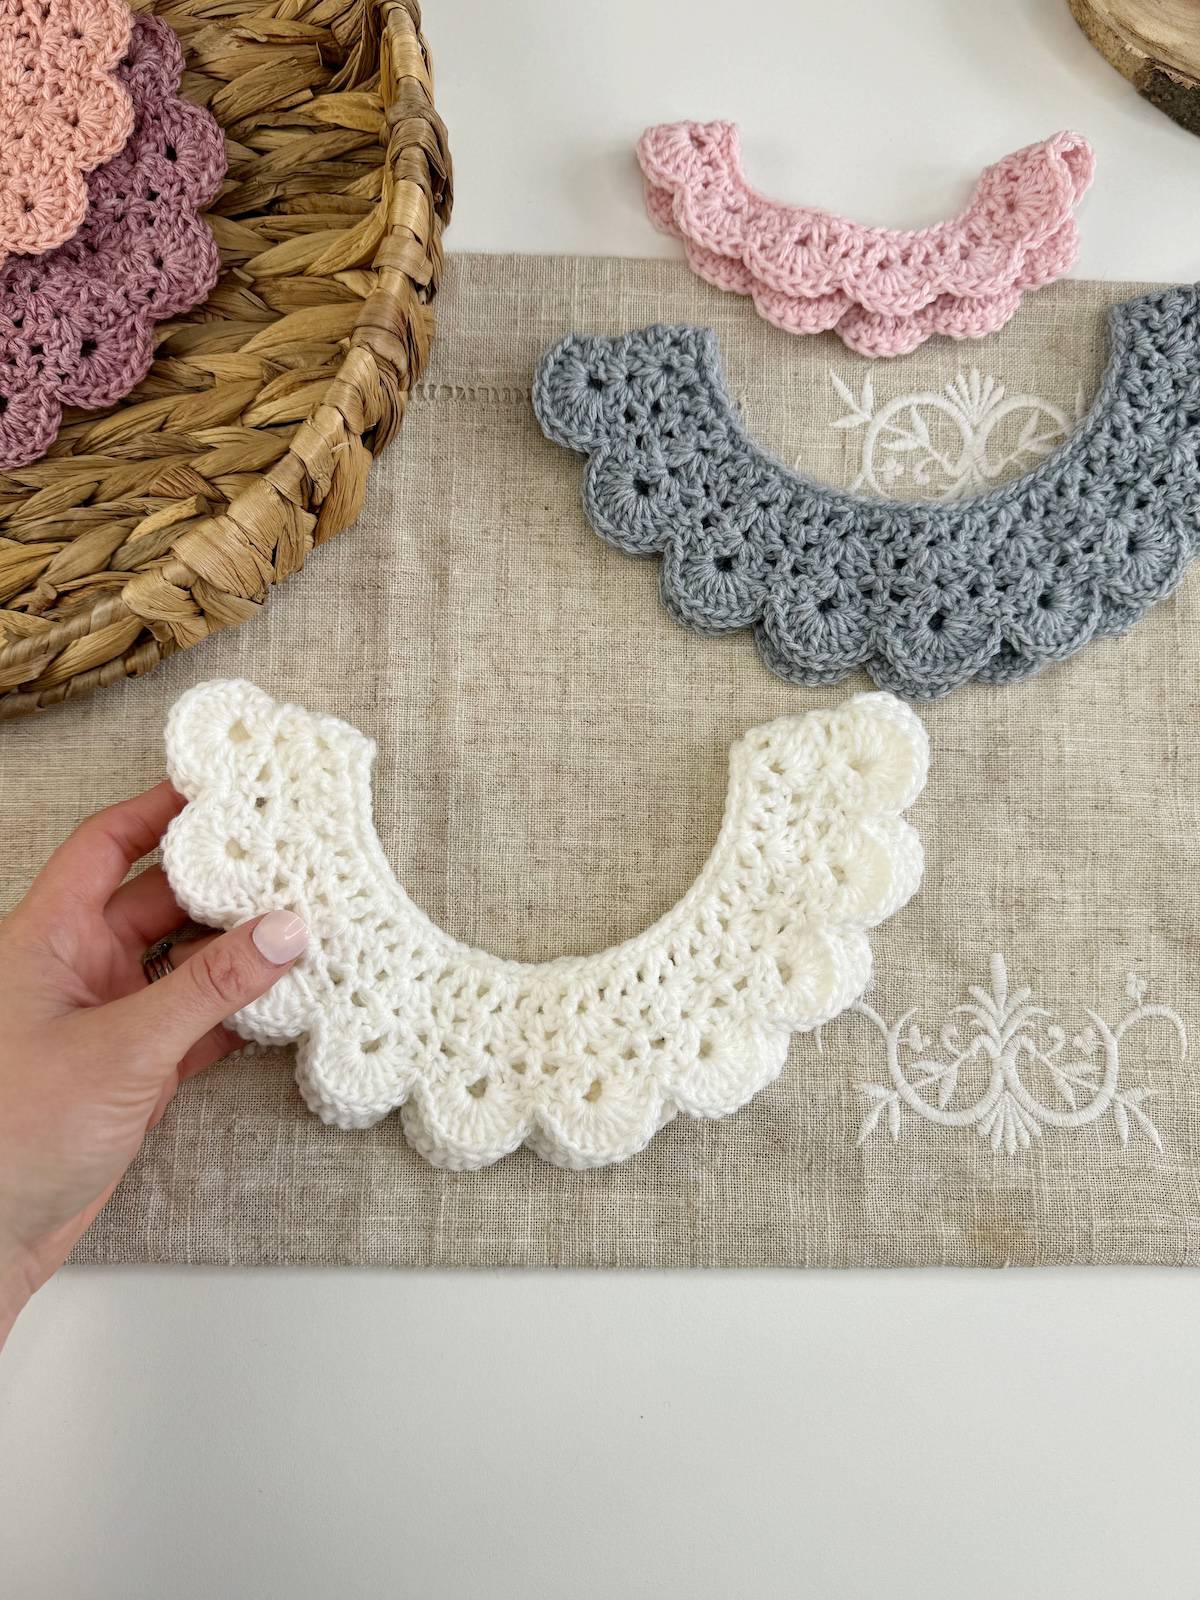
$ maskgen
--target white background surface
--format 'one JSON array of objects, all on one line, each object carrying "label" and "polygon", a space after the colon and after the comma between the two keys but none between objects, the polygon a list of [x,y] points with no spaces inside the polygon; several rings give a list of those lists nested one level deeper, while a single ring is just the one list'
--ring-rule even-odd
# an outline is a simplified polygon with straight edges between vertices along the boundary
[{"label": "white background surface", "polygon": [[[466,1275],[91,1269],[60,1275],[25,1313],[0,1364],[0,1595],[18,1600],[356,1600],[360,1597],[675,1597],[989,1597],[1193,1598],[1200,1587],[1200,1386],[1196,1356],[1200,1275],[1150,1271],[666,1275]],[[1098,183],[1083,205],[1083,276],[1200,278],[1200,143],[1144,105],[1079,36],[1062,0],[689,0],[427,0],[426,19],[458,172],[453,248],[670,253],[643,218],[630,147],[644,124],[686,116],[740,121],[750,179],[766,190],[891,225],[919,226],[959,208],[980,166],[1065,125],[1087,133],[1098,150]]]}]

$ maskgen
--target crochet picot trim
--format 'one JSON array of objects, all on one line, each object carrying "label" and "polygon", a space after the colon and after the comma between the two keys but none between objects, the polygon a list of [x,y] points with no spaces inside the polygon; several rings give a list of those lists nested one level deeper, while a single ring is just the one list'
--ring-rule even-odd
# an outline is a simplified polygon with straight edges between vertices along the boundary
[{"label": "crochet picot trim", "polygon": [[123,0],[0,0],[0,264],[10,253],[37,254],[65,242],[78,229],[86,209],[85,175],[120,150],[129,136],[134,118],[128,94],[112,75],[130,40],[131,15]]},{"label": "crochet picot trim", "polygon": [[600,536],[632,555],[662,555],[662,599],[680,622],[707,634],[754,626],[763,661],[780,676],[803,685],[838,682],[862,665],[881,687],[909,697],[936,697],[973,678],[992,683],[1014,682],[1074,653],[1095,636],[1122,633],[1176,586],[1197,549],[1200,504],[1200,293],[1189,285],[1133,299],[1110,312],[1112,355],[1096,401],[1075,434],[1029,473],[983,494],[949,503],[876,501],[814,482],[785,467],[747,437],[728,397],[712,332],[691,327],[654,327],[615,338],[570,335],[542,360],[534,385],[535,412],[550,439],[590,457],[584,492],[585,513]]},{"label": "crochet picot trim", "polygon": [[891,356],[911,352],[933,334],[972,339],[997,330],[1014,314],[1024,290],[1040,287],[1067,272],[1077,257],[1079,242],[1073,209],[1093,179],[1094,155],[1086,140],[1068,131],[1009,155],[983,171],[966,208],[953,219],[914,232],[869,227],[819,209],[776,202],[753,190],[742,173],[738,133],[733,123],[670,123],[647,130],[638,144],[638,157],[645,175],[647,212],[658,228],[682,239],[689,264],[699,276],[723,289],[751,296],[760,315],[785,331],[808,334],[835,328],[848,346],[870,356]]},{"label": "crochet picot trim", "polygon": [[501,959],[453,940],[410,901],[388,865],[372,822],[370,780],[374,743],[341,721],[276,702],[248,682],[205,683],[185,693],[169,714],[165,739],[170,779],[190,803],[167,831],[163,862],[178,902],[201,923],[227,927],[274,906],[297,910],[312,930],[308,950],[290,973],[232,1020],[241,1036],[268,1045],[300,1040],[296,1074],[301,1093],[316,1115],[343,1128],[369,1127],[400,1104],[409,1143],[436,1166],[482,1168],[527,1142],[543,1159],[575,1169],[630,1157],[680,1111],[707,1118],[731,1114],[781,1071],[791,1033],[819,1027],[861,996],[872,969],[866,930],[898,910],[918,888],[923,864],[919,839],[900,815],[924,787],[928,758],[926,734],[912,711],[888,695],[860,695],[839,708],[776,721],[752,730],[732,747],[726,814],[711,856],[684,899],[643,934],[600,954],[529,965]]},{"label": "crochet picot trim", "polygon": [[94,409],[112,404],[132,391],[152,365],[154,324],[189,309],[207,296],[219,276],[219,255],[212,232],[197,212],[215,197],[225,172],[224,136],[211,113],[178,97],[184,62],[178,38],[161,19],[144,15],[135,21],[128,52],[117,72],[134,106],[134,127],[125,149],[88,178],[88,213],[76,236],[56,250],[38,257],[12,256],[0,269],[0,469],[23,465],[43,455],[57,435],[65,405]]}]

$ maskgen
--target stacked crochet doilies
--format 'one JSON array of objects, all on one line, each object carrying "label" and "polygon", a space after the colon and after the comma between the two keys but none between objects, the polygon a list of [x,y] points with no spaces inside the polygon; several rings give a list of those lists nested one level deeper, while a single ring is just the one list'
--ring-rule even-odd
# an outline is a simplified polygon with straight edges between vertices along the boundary
[{"label": "stacked crochet doilies", "polygon": [[132,17],[122,0],[0,0],[0,329],[0,469],[23,465],[46,453],[58,433],[64,405],[95,410],[129,394],[152,365],[154,324],[198,305],[214,286],[220,264],[214,238],[199,213],[216,195],[226,168],[221,129],[209,113],[180,99],[183,53],[173,31],[157,17]]}]

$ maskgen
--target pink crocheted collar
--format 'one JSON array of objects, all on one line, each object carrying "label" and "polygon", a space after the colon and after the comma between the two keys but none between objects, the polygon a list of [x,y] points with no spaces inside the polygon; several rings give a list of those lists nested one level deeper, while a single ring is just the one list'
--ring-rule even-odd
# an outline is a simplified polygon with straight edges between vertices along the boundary
[{"label": "pink crocheted collar", "polygon": [[123,0],[0,0],[0,251],[0,264],[9,254],[37,254],[60,245],[78,230],[88,201],[84,176],[116,154],[125,145],[134,123],[130,97],[113,75],[130,42],[131,15]]},{"label": "pink crocheted collar", "polygon": [[682,237],[692,269],[719,287],[752,295],[765,318],[796,333],[836,327],[849,344],[875,356],[909,351],[935,331],[966,338],[995,330],[1013,314],[1023,290],[1045,284],[1069,269],[1079,252],[1073,209],[1091,182],[1095,158],[1088,142],[1068,131],[1009,155],[983,171],[966,207],[954,218],[914,232],[870,227],[813,207],[787,205],[764,196],[748,183],[742,171],[737,129],[732,123],[671,123],[648,129],[638,144],[638,157],[646,178],[648,211],[658,227]]}]

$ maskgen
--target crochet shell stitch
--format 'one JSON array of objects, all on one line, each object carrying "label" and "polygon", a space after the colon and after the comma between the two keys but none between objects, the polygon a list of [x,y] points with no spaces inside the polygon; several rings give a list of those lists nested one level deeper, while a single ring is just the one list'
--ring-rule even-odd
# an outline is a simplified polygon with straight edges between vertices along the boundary
[{"label": "crochet shell stitch", "polygon": [[308,950],[275,987],[232,1019],[243,1038],[275,1046],[299,1039],[296,1076],[303,1098],[318,1116],[343,1128],[368,1127],[401,1104],[407,1140],[433,1164],[458,1169],[481,1168],[526,1143],[550,1163],[583,1169],[627,1158],[680,1111],[711,1119],[735,1111],[782,1071],[792,1032],[815,1029],[861,996],[872,969],[866,930],[897,911],[919,887],[923,858],[917,834],[901,817],[923,788],[929,759],[925,730],[911,710],[888,695],[860,695],[837,709],[782,719],[750,731],[732,748],[726,814],[711,856],[684,899],[646,932],[601,954],[529,964],[503,960],[452,939],[409,900],[385,860],[371,817],[371,741],[340,720],[276,702],[248,682],[218,681],[191,688],[171,709],[166,732],[168,771],[189,803],[167,830],[163,861],[176,899],[198,921],[226,928],[274,906],[295,910],[311,929]]},{"label": "crochet shell stitch", "polygon": [[123,0],[0,0],[0,264],[12,253],[39,254],[64,242],[79,228],[87,205],[85,175],[118,152],[129,137],[134,117],[127,91],[113,76],[130,40],[131,15]]},{"label": "crochet shell stitch", "polygon": [[1024,291],[1044,285],[1068,271],[1078,255],[1079,237],[1072,210],[1091,183],[1095,164],[1092,149],[1079,135],[1066,131],[1007,156],[983,172],[965,209],[955,218],[915,232],[868,227],[825,211],[772,201],[749,186],[742,172],[737,128],[728,122],[680,122],[647,129],[637,148],[645,178],[647,212],[660,230],[682,239],[689,264],[700,277],[722,289],[751,296],[760,316],[789,333],[813,333],[834,329],[849,347],[875,358],[909,353],[934,334],[971,339],[996,331],[1013,316]]},{"label": "crochet shell stitch", "polygon": [[599,535],[630,554],[662,557],[661,594],[676,619],[704,634],[754,627],[763,660],[779,676],[800,684],[836,683],[863,666],[880,687],[908,697],[936,697],[971,679],[996,684],[1022,679],[1100,636],[1122,633],[1176,587],[1198,548],[1200,521],[1200,291],[1183,285],[1129,301],[1110,312],[1112,352],[1097,400],[1073,437],[1026,475],[983,494],[949,503],[875,501],[812,481],[780,464],[747,436],[728,397],[712,332],[692,327],[653,327],[616,338],[571,335],[544,357],[534,383],[534,407],[547,437],[590,458],[583,492],[586,515]]},{"label": "crochet shell stitch", "polygon": [[129,50],[117,73],[134,105],[134,130],[121,153],[90,176],[88,215],[76,236],[53,252],[37,257],[11,257],[0,269],[0,468],[21,466],[42,456],[56,437],[65,405],[95,410],[123,398],[142,380],[153,361],[153,325],[193,307],[211,291],[219,272],[219,257],[213,234],[197,212],[217,194],[225,169],[224,138],[213,116],[177,96],[183,69],[182,49],[173,31],[158,18],[143,16],[134,23]]}]

